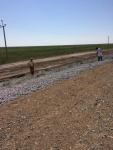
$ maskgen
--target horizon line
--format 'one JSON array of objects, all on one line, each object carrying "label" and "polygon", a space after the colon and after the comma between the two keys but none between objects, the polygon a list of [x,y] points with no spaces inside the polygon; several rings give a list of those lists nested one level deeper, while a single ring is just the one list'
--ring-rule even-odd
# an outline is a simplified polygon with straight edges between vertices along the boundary
[{"label": "horizon line", "polygon": [[[71,46],[84,45],[101,45],[105,44],[108,45],[108,43],[92,43],[88,44],[57,44],[51,45],[53,44],[43,45],[21,45],[13,46],[15,45],[7,46],[8,47],[40,47],[53,46]],[[5,48],[5,46],[0,46],[0,48]],[[109,45],[112,44],[113,44],[113,43],[109,43]]]}]

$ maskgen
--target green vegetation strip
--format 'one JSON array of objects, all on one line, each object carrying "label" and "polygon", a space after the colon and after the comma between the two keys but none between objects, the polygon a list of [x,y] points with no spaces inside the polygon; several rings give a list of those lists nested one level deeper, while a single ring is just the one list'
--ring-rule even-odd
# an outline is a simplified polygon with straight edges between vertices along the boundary
[{"label": "green vegetation strip", "polygon": [[89,45],[74,45],[58,46],[38,46],[22,47],[8,47],[8,60],[6,57],[5,48],[1,47],[0,50],[0,64],[4,64],[14,62],[25,60],[27,60],[31,58],[32,57],[36,59],[37,58],[43,58],[55,56],[69,54],[81,52],[94,51],[95,51],[96,47],[100,47],[104,49],[111,49],[113,48],[113,44],[97,44],[99,45],[95,44],[91,44]]}]

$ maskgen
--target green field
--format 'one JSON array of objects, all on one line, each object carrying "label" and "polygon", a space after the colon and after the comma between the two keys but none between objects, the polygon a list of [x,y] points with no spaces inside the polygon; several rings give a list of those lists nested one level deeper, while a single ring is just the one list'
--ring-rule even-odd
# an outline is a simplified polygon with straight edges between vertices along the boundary
[{"label": "green field", "polygon": [[92,44],[88,45],[75,45],[59,46],[39,46],[23,47],[8,47],[8,59],[6,59],[5,50],[5,48],[0,47],[0,64],[11,63],[11,62],[15,62],[23,60],[27,60],[31,58],[31,57],[36,58],[43,58],[48,57],[61,55],[74,53],[90,51],[95,51],[96,46],[97,47],[100,47],[104,49],[109,49],[113,48],[113,44],[97,44],[99,45],[95,44]]}]

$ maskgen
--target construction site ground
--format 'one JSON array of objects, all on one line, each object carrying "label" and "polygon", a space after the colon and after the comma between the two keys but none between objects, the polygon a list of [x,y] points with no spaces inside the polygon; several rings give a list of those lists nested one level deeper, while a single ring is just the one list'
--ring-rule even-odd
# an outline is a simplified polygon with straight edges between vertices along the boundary
[{"label": "construction site ground", "polygon": [[5,104],[0,106],[0,150],[113,150],[113,63],[111,62],[86,71],[75,77],[71,79],[56,82],[55,84],[39,91],[33,93],[27,96],[24,96],[16,100]]}]

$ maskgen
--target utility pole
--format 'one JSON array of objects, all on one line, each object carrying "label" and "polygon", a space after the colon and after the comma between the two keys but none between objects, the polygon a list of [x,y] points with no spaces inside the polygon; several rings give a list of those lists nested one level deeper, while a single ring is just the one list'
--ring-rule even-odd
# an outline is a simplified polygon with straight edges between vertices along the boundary
[{"label": "utility pole", "polygon": [[8,59],[7,44],[6,39],[5,30],[6,24],[4,24],[2,19],[1,18],[1,23],[0,28],[4,29],[3,30],[4,39],[6,52],[6,58]]},{"label": "utility pole", "polygon": [[109,44],[109,35],[108,37],[108,46]]},{"label": "utility pole", "polygon": [[108,49],[109,47],[109,39],[110,39],[108,35]]}]

